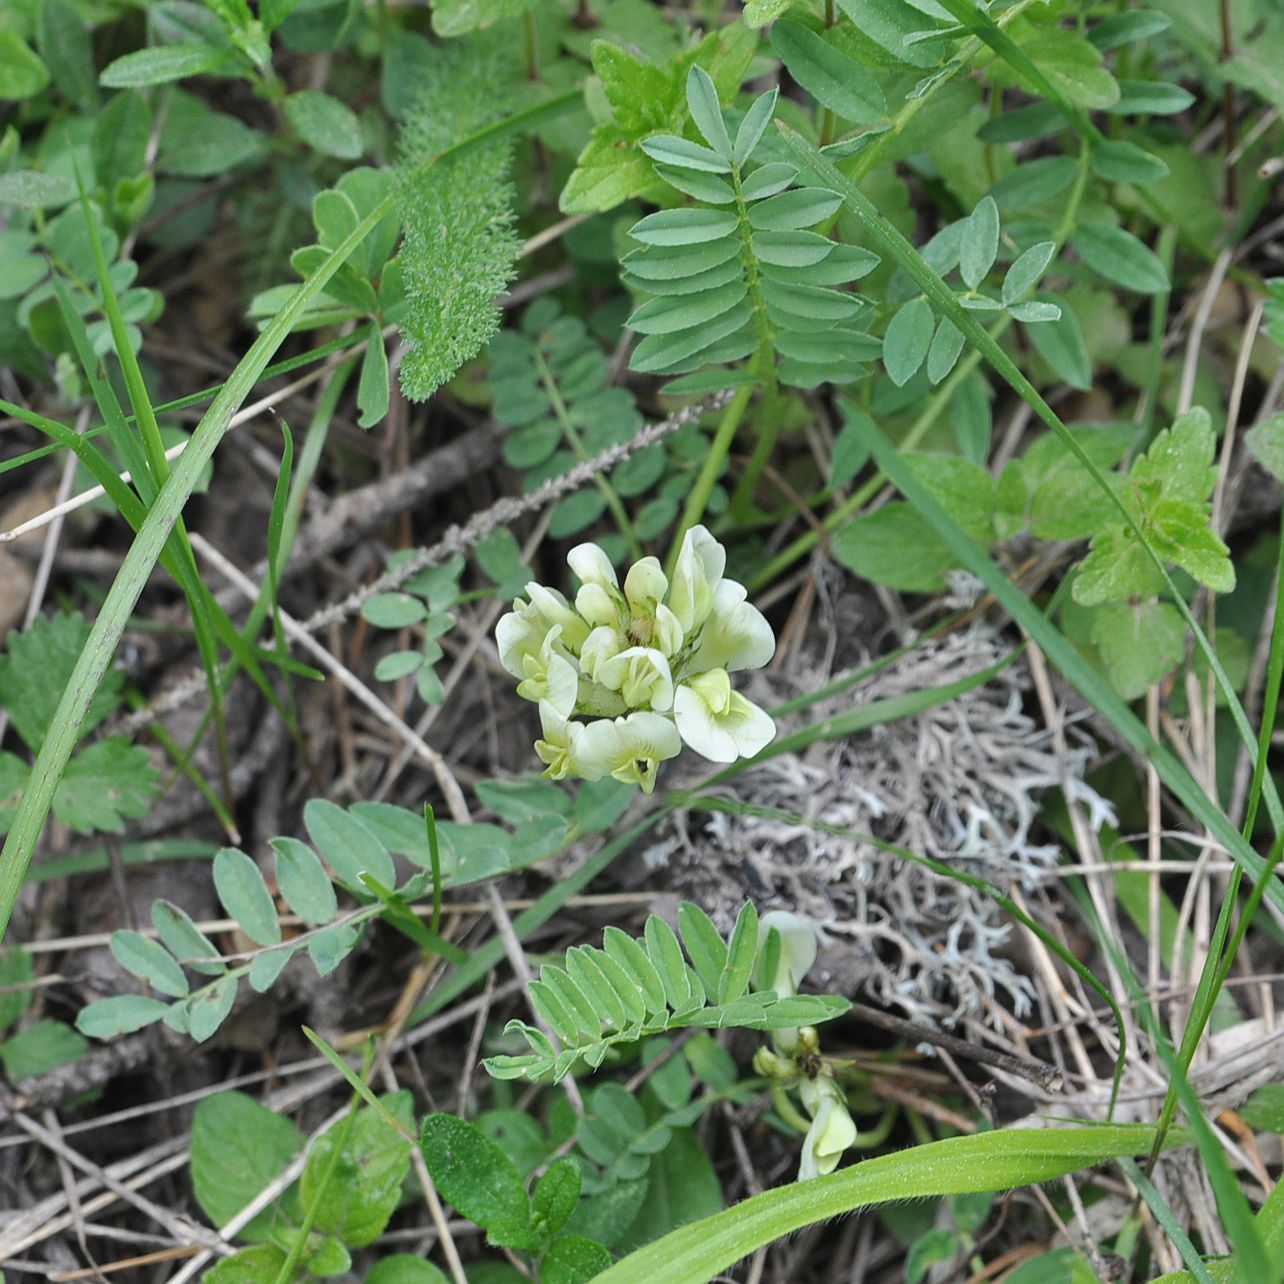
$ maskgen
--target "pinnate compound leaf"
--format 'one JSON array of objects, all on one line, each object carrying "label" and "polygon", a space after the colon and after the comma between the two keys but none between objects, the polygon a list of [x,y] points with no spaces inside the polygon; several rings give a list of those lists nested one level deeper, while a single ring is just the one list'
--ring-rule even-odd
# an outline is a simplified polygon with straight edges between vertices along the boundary
[{"label": "pinnate compound leaf", "polygon": [[755,99],[746,112],[737,131],[733,147],[733,158],[736,164],[743,166],[753,154],[773,116],[779,91],[773,88]]},{"label": "pinnate compound leaf", "polygon": [[144,748],[130,744],[122,737],[109,737],[82,749],[72,757],[54,795],[53,810],[58,820],[81,833],[100,832],[118,833],[124,830],[124,818],[137,818],[146,814],[152,797],[159,791],[161,779]]},{"label": "pinnate compound leaf", "polygon": [[732,145],[722,113],[717,87],[709,74],[700,65],[693,65],[688,74],[686,89],[687,104],[692,120],[711,149],[726,162],[732,159]]},{"label": "pinnate compound leaf", "polygon": [[106,1039],[137,1031],[163,1018],[169,1006],[158,1000],[139,995],[116,995],[88,1004],[78,1015],[76,1024],[81,1033],[91,1038]]},{"label": "pinnate compound leaf", "polygon": [[[230,1091],[205,1098],[197,1105],[192,1122],[191,1151],[191,1175],[195,1197],[213,1226],[223,1226],[267,1186],[272,1183],[302,1149],[307,1138],[292,1122],[263,1106],[245,1093]],[[269,1209],[257,1215],[239,1234],[253,1241],[265,1237],[274,1222],[274,1210]]]},{"label": "pinnate compound leaf", "polygon": [[121,930],[113,933],[110,940],[111,952],[122,966],[133,975],[147,982],[160,993],[176,998],[184,998],[188,993],[190,988],[181,967],[161,943],[132,930]]},{"label": "pinnate compound leaf", "polygon": [[238,849],[224,847],[216,854],[213,864],[213,879],[219,898],[230,917],[236,920],[242,931],[257,944],[265,946],[281,942],[281,929],[273,901],[262,874],[253,860]]}]

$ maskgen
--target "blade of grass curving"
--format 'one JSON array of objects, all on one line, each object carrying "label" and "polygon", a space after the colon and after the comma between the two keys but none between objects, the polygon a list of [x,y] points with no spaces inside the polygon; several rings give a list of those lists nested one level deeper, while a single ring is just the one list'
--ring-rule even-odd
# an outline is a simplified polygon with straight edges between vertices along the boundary
[{"label": "blade of grass curving", "polygon": [[[1254,879],[1260,879],[1266,866],[1264,860],[1239,833],[1171,751],[1154,739],[1129,707],[1030,600],[1008,578],[986,552],[965,533],[900,458],[897,449],[873,423],[858,426],[878,465],[940,538],[947,542],[964,567],[977,576],[1007,614],[1027,632],[1072,685],[1110,722],[1125,741],[1141,758],[1153,764],[1166,785],[1191,813]],[[1284,910],[1284,889],[1272,884],[1266,888],[1273,904]]]},{"label": "blade of grass curving", "polygon": [[1117,1158],[1143,1153],[1152,1141],[1153,1129],[1146,1125],[1105,1125],[1093,1127],[999,1130],[945,1139],[869,1159],[826,1176],[795,1183],[754,1196],[729,1209],[682,1227],[639,1249],[594,1278],[597,1284],[704,1284],[753,1251],[810,1225],[863,1208],[901,1200],[1011,1189],[1051,1180]]},{"label": "blade of grass curving", "polygon": [[[6,932],[23,878],[83,722],[133,609],[205,464],[209,461],[236,412],[307,305],[395,204],[391,195],[374,207],[303,283],[266,326],[229,377],[194,431],[192,439],[156,498],[111,587],[58,706],[0,854],[0,941]],[[578,89],[558,96],[501,121],[444,151],[430,163],[465,153],[498,137],[527,128],[571,109],[583,99]]]},{"label": "blade of grass curving", "polygon": [[1120,1050],[1115,1060],[1108,1117],[1113,1117],[1127,1054],[1127,1038],[1122,1013],[1109,989],[1055,937],[994,884],[983,878],[885,840],[781,809],[703,794],[691,794],[683,799],[682,806],[739,815],[749,815],[780,820],[865,844],[931,871],[936,874],[981,891],[1041,940],[1071,970],[1103,999],[1112,1012]]},{"label": "blade of grass curving", "polygon": [[[288,650],[279,604],[279,587],[283,568],[282,547],[286,508],[292,479],[294,454],[293,438],[287,422],[280,418],[280,425],[283,436],[283,450],[281,464],[276,480],[268,523],[267,544],[268,585],[273,625],[273,634],[277,650],[284,655]],[[246,641],[254,641],[251,635]]]},{"label": "blade of grass curving", "polygon": [[[969,311],[960,305],[949,286],[934,272],[910,242],[881,215],[871,201],[804,137],[777,121],[786,147],[826,186],[839,193],[854,218],[919,287],[935,309],[953,323],[1066,446],[1090,475],[1137,539],[1162,578],[1195,643],[1211,670],[1240,736],[1256,763],[1257,738],[1224,668],[1183,596],[1179,593],[1165,565],[1131,511],[1084,448],[1017,365]],[[1275,831],[1284,830],[1284,808],[1272,779],[1264,777],[1264,797]],[[950,522],[951,529],[962,539],[962,533]],[[906,488],[897,482],[898,488],[909,497]],[[864,432],[865,425],[857,423],[858,430]]]},{"label": "blade of grass curving", "polygon": [[430,870],[432,881],[432,911],[430,921],[430,929],[435,934],[439,933],[442,909],[442,883],[439,838],[435,818],[435,813],[430,803],[424,803],[424,820],[430,860]]}]

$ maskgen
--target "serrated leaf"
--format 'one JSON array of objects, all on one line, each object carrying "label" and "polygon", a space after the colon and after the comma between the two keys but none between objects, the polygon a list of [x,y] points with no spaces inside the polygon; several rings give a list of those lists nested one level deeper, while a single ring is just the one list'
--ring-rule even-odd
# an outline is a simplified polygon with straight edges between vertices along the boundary
[{"label": "serrated leaf", "polygon": [[1094,536],[1089,553],[1080,566],[1074,580],[1072,592],[1074,600],[1085,607],[1123,601],[1133,597],[1153,597],[1162,586],[1162,579],[1138,538],[1123,526],[1111,526]]},{"label": "serrated leaf", "polygon": [[878,84],[865,68],[802,23],[784,19],[773,26],[770,37],[771,47],[785,65],[793,79],[823,106],[853,124],[868,125],[881,121],[887,113],[886,100]]},{"label": "serrated leaf", "polygon": [[224,847],[216,854],[213,864],[213,879],[219,898],[227,912],[257,945],[271,945],[281,942],[281,929],[271,895],[255,862],[246,854],[236,849]]},{"label": "serrated leaf", "polygon": [[927,356],[935,329],[935,317],[930,305],[924,298],[915,298],[901,306],[890,321],[883,342],[883,360],[889,376],[897,386],[903,386],[919,370]]},{"label": "serrated leaf", "polygon": [[160,942],[132,930],[118,930],[110,937],[110,948],[113,955],[121,965],[134,976],[149,983],[161,993],[174,998],[184,998],[189,992],[189,985],[181,967]]},{"label": "serrated leaf", "polygon": [[151,800],[160,789],[161,779],[144,748],[131,745],[122,737],[109,737],[82,749],[72,757],[54,793],[53,808],[57,820],[82,833],[99,832],[120,833],[124,828],[124,819],[145,816]]},{"label": "serrated leaf", "polygon": [[1158,433],[1143,457],[1136,460],[1130,473],[1134,483],[1157,483],[1165,498],[1201,503],[1209,497],[1216,483],[1217,471],[1214,461],[1216,441],[1209,412],[1201,407],[1193,407],[1177,418],[1171,427]]},{"label": "serrated leaf", "polygon": [[1083,222],[1078,225],[1072,237],[1072,245],[1082,261],[1105,279],[1140,293],[1158,293],[1168,288],[1168,276],[1162,264],[1155,255],[1132,234],[1121,228],[1098,222]]},{"label": "serrated leaf", "polygon": [[1091,636],[1105,662],[1110,679],[1120,695],[1130,700],[1143,696],[1150,685],[1160,681],[1183,658],[1185,651],[1185,625],[1176,608],[1165,602],[1127,602],[1098,608],[1093,614]]}]

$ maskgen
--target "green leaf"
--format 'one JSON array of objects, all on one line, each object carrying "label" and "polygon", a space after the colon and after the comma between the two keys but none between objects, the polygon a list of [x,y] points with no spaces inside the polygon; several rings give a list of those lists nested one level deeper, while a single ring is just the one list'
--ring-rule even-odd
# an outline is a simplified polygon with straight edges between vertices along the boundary
[{"label": "green leaf", "polygon": [[902,591],[934,592],[944,588],[943,571],[956,564],[950,549],[936,536],[909,504],[894,501],[839,528],[832,537],[831,548],[835,559],[861,577]]},{"label": "green leaf", "polygon": [[379,681],[395,681],[418,671],[424,663],[425,659],[423,652],[410,650],[391,653],[381,658],[376,665],[375,676]]},{"label": "green leaf", "polygon": [[733,148],[733,158],[736,165],[743,166],[753,154],[774,114],[778,91],[774,88],[756,97],[747,110],[738,129]]},{"label": "green leaf", "polygon": [[732,157],[732,145],[723,117],[717,88],[712,78],[701,66],[693,65],[689,71],[686,86],[687,105],[693,122],[710,147],[722,159],[730,161]]},{"label": "green leaf", "polygon": [[1140,293],[1157,293],[1168,289],[1167,273],[1157,257],[1132,234],[1119,227],[1099,222],[1081,222],[1072,235],[1072,245],[1082,261],[1105,279]]},{"label": "green leaf", "polygon": [[217,71],[231,62],[235,56],[232,50],[211,45],[194,43],[178,43],[142,49],[117,58],[104,69],[99,78],[99,83],[108,88],[137,88],[169,83],[192,76]]},{"label": "green leaf", "polygon": [[49,72],[44,63],[21,37],[11,30],[0,30],[0,100],[19,101],[33,97],[49,83]]},{"label": "green leaf", "polygon": [[1158,552],[1215,592],[1227,593],[1235,589],[1236,577],[1227,546],[1208,525],[1208,506],[1177,499],[1164,499],[1150,511],[1152,539]]},{"label": "green leaf", "polygon": [[960,245],[960,273],[969,289],[975,290],[987,276],[997,257],[1000,227],[998,207],[991,195],[982,198],[965,222]]},{"label": "green leaf", "polygon": [[990,189],[989,193],[1002,213],[1046,203],[1073,184],[1077,171],[1077,164],[1071,157],[1059,155],[1042,157],[1023,163],[997,181]]},{"label": "green leaf", "polygon": [[1075,576],[1072,593],[1079,605],[1090,606],[1122,601],[1135,597],[1153,596],[1162,586],[1162,581],[1140,540],[1123,526],[1109,526],[1093,538],[1090,551]]},{"label": "green leaf", "polygon": [[[190,1168],[193,1190],[202,1209],[213,1226],[223,1226],[274,1181],[302,1149],[307,1138],[293,1123],[263,1106],[244,1093],[231,1091],[205,1098],[197,1104],[192,1120]],[[269,1234],[277,1215],[272,1207],[256,1215],[240,1232],[243,1239],[258,1240]]]},{"label": "green leaf", "polygon": [[715,175],[689,169],[679,169],[658,163],[655,167],[657,175],[677,190],[700,201],[715,205],[729,205],[735,201],[735,193],[731,185]]},{"label": "green leaf", "polygon": [[362,873],[368,873],[384,887],[393,888],[396,882],[395,866],[387,850],[379,840],[361,821],[328,800],[312,799],[304,807],[304,823],[316,848],[344,883],[353,890],[364,893],[367,889],[361,878]]},{"label": "green leaf", "polygon": [[361,612],[363,618],[380,628],[401,629],[422,622],[428,615],[428,609],[421,600],[405,592],[378,594],[362,605]]},{"label": "green leaf", "polygon": [[577,493],[566,496],[556,505],[550,518],[549,533],[555,538],[563,538],[580,532],[597,520],[605,511],[606,501],[603,495],[595,489],[587,489]]},{"label": "green leaf", "polygon": [[291,837],[278,837],[270,842],[276,853],[276,880],[281,895],[293,912],[309,922],[319,924],[329,923],[337,912],[337,901],[333,887],[315,853],[305,844]]},{"label": "green leaf", "polygon": [[117,995],[96,1001],[83,1008],[77,1017],[76,1025],[82,1034],[92,1038],[107,1039],[134,1032],[162,1019],[168,1010],[168,1005],[158,1000],[139,995]]},{"label": "green leaf", "polygon": [[263,1243],[244,1248],[216,1262],[201,1278],[209,1284],[273,1284],[279,1278],[287,1263],[287,1253],[275,1244]]},{"label": "green leaf", "polygon": [[20,1018],[32,1004],[35,992],[34,988],[21,988],[36,978],[32,954],[16,945],[0,952],[0,1034],[2,1034]]},{"label": "green leaf", "polygon": [[0,833],[7,832],[19,806],[30,777],[30,766],[15,754],[0,750]]},{"label": "green leaf", "polygon": [[908,38],[936,30],[939,18],[927,16],[919,6],[906,0],[839,0],[839,6],[871,48],[871,52],[878,51],[884,64],[898,66],[908,65],[925,69],[939,65],[947,45],[943,39],[912,40]]},{"label": "green leaf", "polygon": [[353,161],[362,155],[364,147],[360,123],[350,108],[330,95],[314,90],[305,90],[288,95],[283,102],[286,117],[305,143],[316,151],[326,155]]},{"label": "green leaf", "polygon": [[423,1258],[412,1254],[395,1254],[383,1257],[366,1273],[365,1284],[450,1284],[449,1278],[437,1267]]},{"label": "green leaf", "polygon": [[830,462],[829,485],[836,489],[846,488],[852,482],[864,467],[869,457],[869,452],[861,433],[851,421],[855,417],[869,418],[864,412],[848,401],[841,401],[843,426],[835,439]]},{"label": "green leaf", "polygon": [[575,1210],[579,1200],[582,1183],[582,1171],[579,1163],[567,1155],[552,1162],[537,1183],[531,1197],[532,1220],[537,1232],[545,1236],[552,1235],[560,1231]]},{"label": "green leaf", "polygon": [[54,795],[53,808],[58,820],[81,833],[100,832],[118,833],[124,830],[124,819],[146,816],[151,799],[158,793],[161,783],[160,773],[152,766],[146,750],[129,744],[123,737],[110,737],[90,745],[73,756]]},{"label": "green leaf", "polygon": [[1043,301],[1055,303],[1060,309],[1060,317],[1055,321],[1037,326],[1028,332],[1032,344],[1036,351],[1051,368],[1056,376],[1072,387],[1082,391],[1092,389],[1093,369],[1076,315],[1063,296],[1047,294],[1042,296]]},{"label": "green leaf", "polygon": [[76,197],[75,187],[67,179],[30,170],[15,170],[0,176],[0,205],[11,204],[33,209],[65,205]]},{"label": "green leaf", "polygon": [[543,1284],[588,1284],[613,1263],[612,1255],[602,1244],[580,1235],[571,1234],[559,1237],[540,1261],[540,1277]]},{"label": "green leaf", "polygon": [[1209,413],[1201,407],[1194,407],[1177,418],[1171,428],[1159,432],[1144,455],[1134,463],[1131,473],[1133,481],[1140,484],[1153,483],[1160,488],[1165,498],[1200,503],[1209,497],[1216,483],[1217,469],[1214,463],[1216,439]]},{"label": "green leaf", "polygon": [[695,245],[728,237],[736,230],[737,222],[735,214],[695,208],[658,211],[640,220],[629,229],[629,235],[644,244],[659,246],[674,246]]},{"label": "green leaf", "polygon": [[716,995],[728,955],[727,946],[709,917],[700,907],[691,902],[684,902],[679,906],[678,919],[683,943],[695,969],[707,992]]},{"label": "green leaf", "polygon": [[867,125],[880,121],[887,115],[887,105],[881,89],[866,69],[800,22],[784,19],[773,26],[770,37],[772,48],[785,65],[793,79],[824,107],[854,124]]},{"label": "green leaf", "polygon": [[1114,13],[1093,24],[1088,33],[1088,38],[1095,47],[1104,51],[1157,35],[1169,28],[1172,22],[1167,15],[1154,10],[1137,9]]},{"label": "green leaf", "polygon": [[149,983],[162,994],[177,998],[186,997],[190,988],[182,969],[169,952],[157,941],[131,930],[122,930],[111,933],[110,950],[121,966],[135,976]]},{"label": "green leaf", "polygon": [[63,1022],[45,1017],[0,1044],[0,1060],[10,1082],[46,1073],[59,1066],[78,1059],[90,1049],[85,1038]]},{"label": "green leaf", "polygon": [[[151,919],[162,943],[178,962],[204,975],[221,975],[226,969],[219,957],[219,950],[196,926],[188,914],[179,907],[166,900],[158,899],[151,905]],[[208,960],[204,962],[195,962],[199,959]]]},{"label": "green leaf", "polygon": [[[185,1006],[189,1032],[194,1040],[202,1043],[214,1035],[230,1014],[237,994],[238,982],[235,976],[229,974],[197,993]],[[280,956],[273,955],[261,956],[273,959],[289,957],[283,951]],[[254,977],[253,967],[250,976]]]},{"label": "green leaf", "polygon": [[1094,146],[1091,157],[1092,170],[1099,177],[1111,182],[1142,184],[1158,181],[1168,176],[1169,168],[1165,162],[1134,143],[1121,139],[1117,140],[1104,140]]},{"label": "green leaf", "polygon": [[1151,601],[1147,603],[1128,602],[1099,607],[1092,615],[1091,636],[1106,665],[1111,682],[1122,697],[1131,700],[1144,695],[1148,687],[1164,678],[1185,655],[1185,628],[1179,613],[1169,604]]},{"label": "green leaf", "polygon": [[[313,1213],[315,1230],[338,1237],[348,1247],[364,1247],[380,1236],[400,1201],[401,1187],[410,1169],[412,1144],[381,1111],[367,1107],[359,1110],[338,1156],[334,1177],[327,1183],[324,1178],[345,1127],[340,1119],[314,1143],[299,1184],[302,1206]],[[406,1090],[381,1097],[381,1104],[405,1129],[412,1125],[411,1094]]]},{"label": "green leaf", "polygon": [[[1112,74],[1102,65],[1101,52],[1080,35],[1063,28],[1043,28],[1021,41],[1021,51],[1047,80],[1073,105],[1093,110],[1108,109],[1119,101],[1120,89]],[[1034,94],[1042,94],[1042,88],[1021,68],[1012,68],[1012,79]]]},{"label": "green leaf", "polygon": [[1277,412],[1254,425],[1245,435],[1244,441],[1249,453],[1258,464],[1278,480],[1284,481],[1284,412]]},{"label": "green leaf", "polygon": [[597,1277],[596,1284],[650,1284],[657,1279],[710,1279],[757,1249],[797,1230],[863,1207],[908,1199],[1014,1188],[1052,1179],[1122,1155],[1143,1155],[1155,1138],[1149,1124],[1027,1130],[998,1130],[936,1141],[864,1161],[824,1177],[780,1187],[674,1231],[623,1259]]},{"label": "green leaf", "polygon": [[453,1115],[434,1113],[424,1119],[421,1135],[421,1147],[430,1174],[442,1197],[462,1215],[491,1233],[498,1230],[502,1236],[515,1230],[529,1230],[531,1214],[530,1205],[521,1174],[499,1146],[474,1125]]},{"label": "green leaf", "polygon": [[643,304],[630,315],[627,325],[636,332],[643,334],[668,334],[706,325],[726,313],[746,297],[746,285],[742,279],[735,279],[720,287],[690,295],[664,296],[654,298]]},{"label": "green leaf", "polygon": [[1120,99],[1107,110],[1116,115],[1143,114],[1156,115],[1169,115],[1187,111],[1195,101],[1193,94],[1178,85],[1152,80],[1125,80],[1119,80]]},{"label": "green leaf", "polygon": [[232,115],[210,109],[202,100],[181,90],[175,90],[166,114],[155,165],[160,172],[181,177],[211,177],[225,174],[238,166],[260,158],[266,149],[266,138]]},{"label": "green leaf", "polygon": [[935,329],[935,317],[931,307],[922,297],[909,301],[900,307],[889,323],[884,337],[883,360],[889,376],[897,386],[902,386],[909,381],[922,365],[927,356]]},{"label": "green leaf", "polygon": [[712,149],[674,135],[656,135],[639,143],[642,151],[658,164],[710,174],[725,174],[730,172],[730,163]]},{"label": "green leaf", "polygon": [[383,338],[377,323],[371,322],[361,367],[357,398],[360,415],[357,425],[363,428],[370,428],[382,421],[388,413],[390,398],[390,386],[389,365]]},{"label": "green leaf", "polygon": [[[39,750],[58,702],[89,634],[89,624],[79,613],[58,615],[38,618],[25,633],[10,632],[7,639],[7,654],[0,658],[0,704],[5,708],[16,731],[30,751]],[[113,668],[95,694],[83,730],[87,733],[119,706],[124,675]]]},{"label": "green leaf", "polygon": [[962,333],[951,321],[943,319],[938,326],[927,357],[927,370],[930,381],[934,384],[940,383],[954,367],[962,351],[964,340]]},{"label": "green leaf", "polygon": [[38,42],[41,55],[53,81],[60,93],[85,111],[96,107],[98,100],[90,29],[76,7],[68,0],[41,0],[38,21]]},{"label": "green leaf", "polygon": [[270,892],[257,865],[248,855],[236,849],[224,847],[216,854],[213,864],[213,880],[220,900],[230,917],[236,920],[243,932],[257,944],[265,946],[279,943],[282,939],[280,926]]},{"label": "green leaf", "polygon": [[513,825],[532,819],[547,816],[565,817],[571,814],[572,804],[566,793],[553,782],[538,776],[514,780],[482,780],[473,788],[482,804]]},{"label": "green leaf", "polygon": [[780,194],[754,205],[749,212],[749,222],[756,230],[788,231],[809,229],[833,215],[841,204],[841,199],[833,192],[820,188],[804,188]]}]

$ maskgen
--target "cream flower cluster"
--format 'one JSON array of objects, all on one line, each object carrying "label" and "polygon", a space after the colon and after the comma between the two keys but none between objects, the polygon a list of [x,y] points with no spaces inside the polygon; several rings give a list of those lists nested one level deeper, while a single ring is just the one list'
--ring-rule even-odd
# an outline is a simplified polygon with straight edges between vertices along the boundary
[{"label": "cream flower cluster", "polygon": [[646,557],[632,565],[621,587],[606,554],[594,544],[583,543],[570,551],[567,561],[581,583],[573,604],[556,590],[532,583],[495,628],[501,664],[518,680],[518,694],[538,703],[543,735],[534,745],[549,778],[597,780],[607,776],[653,791],[659,762],[678,756],[684,743],[714,762],[726,763],[758,753],[776,734],[772,718],[731,687],[730,672],[764,666],[775,651],[774,633],[762,614],[748,602],[745,586],[724,577],[725,550],[702,525],[685,533],[670,583],[656,557]]}]

